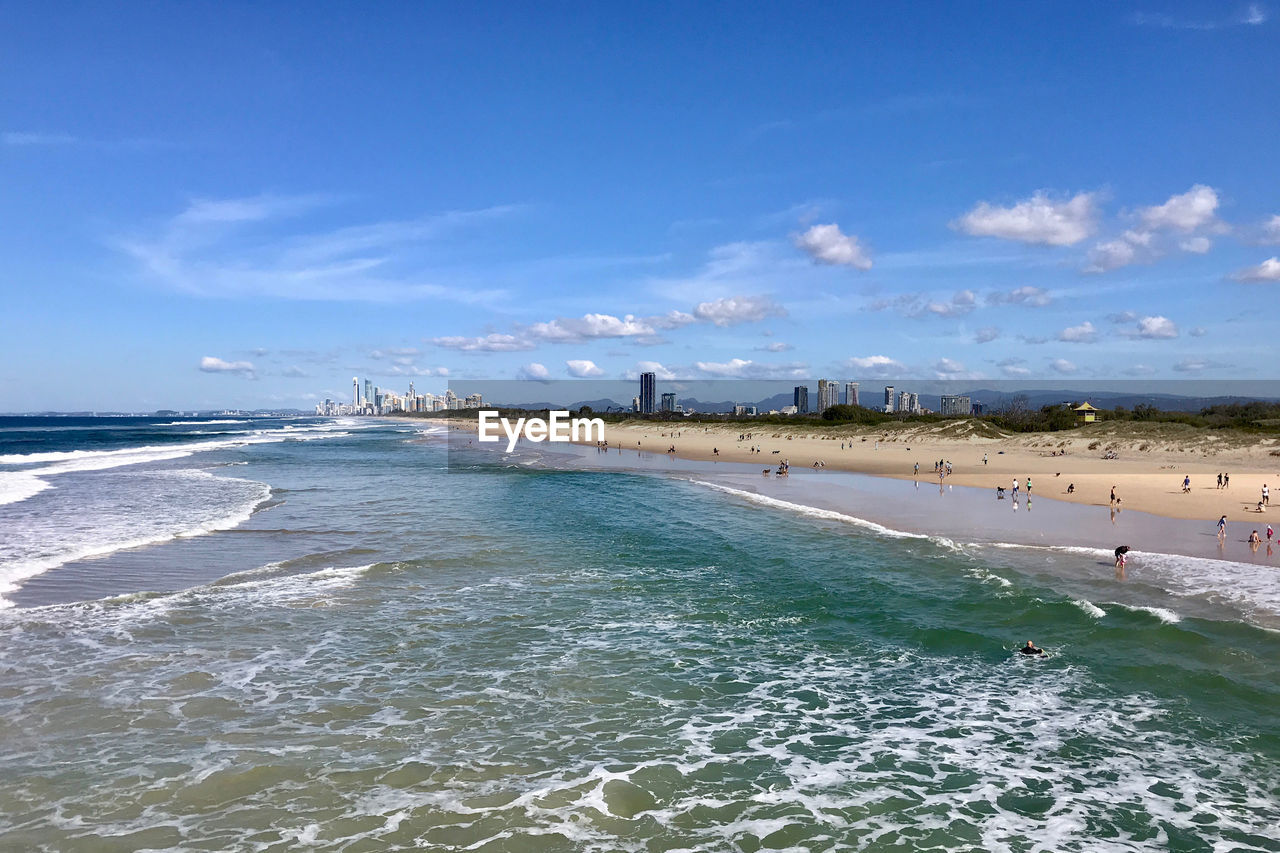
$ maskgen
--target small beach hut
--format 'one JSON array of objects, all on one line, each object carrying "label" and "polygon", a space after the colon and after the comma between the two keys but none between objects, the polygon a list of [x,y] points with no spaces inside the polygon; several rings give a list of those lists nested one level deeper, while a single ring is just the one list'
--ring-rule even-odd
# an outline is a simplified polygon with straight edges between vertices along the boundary
[{"label": "small beach hut", "polygon": [[1098,410],[1086,401],[1073,409],[1077,416],[1079,423],[1083,424],[1096,422]]}]

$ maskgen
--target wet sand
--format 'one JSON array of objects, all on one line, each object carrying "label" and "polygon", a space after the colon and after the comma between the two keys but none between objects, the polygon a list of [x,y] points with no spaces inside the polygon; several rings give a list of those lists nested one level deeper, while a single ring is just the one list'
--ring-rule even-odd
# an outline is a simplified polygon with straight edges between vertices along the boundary
[{"label": "wet sand", "polygon": [[1234,561],[1273,568],[1280,564],[1265,543],[1255,551],[1245,540],[1256,526],[1265,536],[1265,523],[1229,522],[1225,539],[1220,541],[1212,522],[1189,522],[1134,510],[1072,503],[1032,492],[1015,503],[1007,491],[1005,499],[997,500],[995,490],[964,486],[925,477],[904,480],[826,469],[792,468],[789,477],[763,476],[764,465],[684,459],[673,455],[630,450],[601,452],[592,447],[542,444],[532,454],[543,466],[592,470],[625,470],[670,475],[804,506],[836,512],[875,523],[891,530],[975,543],[1088,548],[1110,552],[1119,545],[1130,545],[1136,557],[1145,552]]}]

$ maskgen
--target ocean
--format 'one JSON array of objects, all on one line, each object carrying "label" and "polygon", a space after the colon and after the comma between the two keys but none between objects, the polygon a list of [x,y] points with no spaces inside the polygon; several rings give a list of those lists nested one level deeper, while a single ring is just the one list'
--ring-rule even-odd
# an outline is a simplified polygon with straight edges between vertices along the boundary
[{"label": "ocean", "polygon": [[[1280,571],[1192,555],[1173,563],[1135,559],[1123,584],[1092,550],[903,532],[887,524],[755,493],[725,476],[592,469],[543,457],[447,446],[444,430],[428,422],[343,419],[0,418],[0,850],[920,851],[1280,851],[1280,634],[1272,624]],[[1224,565],[1238,565],[1244,597],[1218,594],[1193,579],[1220,576]],[[1029,638],[1051,651],[1044,660],[1010,654]]]}]

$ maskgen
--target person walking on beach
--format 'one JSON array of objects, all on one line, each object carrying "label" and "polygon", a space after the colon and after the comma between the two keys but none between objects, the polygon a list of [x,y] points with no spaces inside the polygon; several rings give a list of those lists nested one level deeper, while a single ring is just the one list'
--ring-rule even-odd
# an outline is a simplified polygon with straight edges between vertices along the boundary
[{"label": "person walking on beach", "polygon": [[1224,514],[1217,523],[1218,535],[1219,540],[1224,540],[1226,535],[1225,531],[1226,529],[1227,518]]},{"label": "person walking on beach", "polygon": [[1223,489],[1229,488],[1229,473],[1223,473]]},{"label": "person walking on beach", "polygon": [[1269,490],[1267,484],[1264,483],[1261,491],[1262,503],[1269,506]]},{"label": "person walking on beach", "polygon": [[1223,474],[1218,472],[1217,479],[1217,489],[1221,489],[1223,485]]},{"label": "person walking on beach", "polygon": [[1272,541],[1273,535],[1273,528],[1269,523],[1266,528],[1266,538],[1269,545]]},{"label": "person walking on beach", "polygon": [[986,465],[988,464],[988,454],[984,453],[983,460],[983,464]]},{"label": "person walking on beach", "polygon": [[1026,492],[1028,496],[1028,500],[1030,499],[1030,495],[1032,491],[1032,483],[1031,478],[1029,475],[1026,480],[1025,486]]},{"label": "person walking on beach", "polygon": [[1017,478],[1014,478],[1012,482],[1012,495],[1015,501],[1019,494],[1019,482]]},{"label": "person walking on beach", "polygon": [[1114,484],[1111,488],[1110,497],[1110,503],[1112,504],[1116,503],[1117,499],[1116,494],[1116,487]]},{"label": "person walking on beach", "polygon": [[919,464],[920,463],[916,462],[914,468],[914,475],[918,477],[919,469]]},{"label": "person walking on beach", "polygon": [[1191,489],[1189,475],[1185,475],[1182,490],[1185,493],[1190,493]]}]

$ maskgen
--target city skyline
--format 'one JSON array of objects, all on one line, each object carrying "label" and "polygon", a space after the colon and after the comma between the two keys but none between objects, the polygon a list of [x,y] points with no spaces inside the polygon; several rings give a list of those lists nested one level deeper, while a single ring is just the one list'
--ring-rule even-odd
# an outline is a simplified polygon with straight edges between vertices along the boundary
[{"label": "city skyline", "polygon": [[[855,375],[863,380],[1271,379],[1272,306],[1280,283],[1280,181],[1269,164],[1280,121],[1273,111],[1276,17],[1269,4],[1164,3],[1159,14],[1103,2],[1059,8],[1007,3],[970,16],[940,5],[910,19],[876,7],[789,10],[700,3],[637,15],[621,8],[513,10],[404,6],[370,17],[340,6],[296,11],[249,7],[85,8],[60,16],[33,6],[9,8],[0,43],[18,62],[0,85],[8,108],[0,122],[0,237],[7,311],[0,312],[0,410],[300,408],[346,397],[352,374],[389,386],[407,382],[529,378],[781,379]],[[328,34],[350,36],[335,54]]]}]

